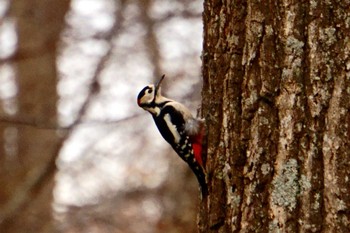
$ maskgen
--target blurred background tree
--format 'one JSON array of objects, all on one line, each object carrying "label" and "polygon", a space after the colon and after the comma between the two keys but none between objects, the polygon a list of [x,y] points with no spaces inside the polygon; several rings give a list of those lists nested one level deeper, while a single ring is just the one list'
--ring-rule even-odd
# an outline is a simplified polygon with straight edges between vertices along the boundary
[{"label": "blurred background tree", "polygon": [[2,102],[0,128],[1,135],[0,140],[0,161],[1,171],[0,180],[1,186],[0,197],[1,201],[0,226],[0,232],[52,232],[51,210],[52,192],[55,169],[55,161],[63,139],[55,132],[57,117],[56,104],[59,98],[56,93],[57,73],[56,62],[57,50],[56,45],[64,25],[64,16],[69,7],[69,1],[18,1],[14,2],[2,1],[1,40],[2,51],[0,68],[1,92]]},{"label": "blurred background tree", "polygon": [[50,0],[46,1],[26,0],[15,1],[1,0],[0,5],[0,133],[0,201],[0,232],[124,232],[189,232],[196,232],[196,216],[198,205],[198,186],[192,173],[162,139],[149,115],[136,105],[136,96],[143,87],[158,80],[164,72],[167,76],[164,92],[170,97],[185,103],[196,113],[200,98],[201,83],[200,74],[202,38],[202,2],[189,0],[170,1],[152,0],[135,1],[131,0]]}]

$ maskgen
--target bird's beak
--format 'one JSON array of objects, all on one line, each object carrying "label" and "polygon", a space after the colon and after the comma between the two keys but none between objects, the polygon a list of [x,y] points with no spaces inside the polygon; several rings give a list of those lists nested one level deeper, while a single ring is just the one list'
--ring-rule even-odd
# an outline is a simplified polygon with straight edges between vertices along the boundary
[{"label": "bird's beak", "polygon": [[160,90],[161,84],[162,82],[165,77],[165,74],[163,74],[161,78],[156,85],[155,90],[155,95],[157,95],[159,88]]}]

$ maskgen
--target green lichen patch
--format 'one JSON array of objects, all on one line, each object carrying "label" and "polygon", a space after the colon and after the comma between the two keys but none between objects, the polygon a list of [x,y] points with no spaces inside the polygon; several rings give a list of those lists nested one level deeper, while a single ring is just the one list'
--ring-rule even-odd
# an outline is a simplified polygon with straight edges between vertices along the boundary
[{"label": "green lichen patch", "polygon": [[272,196],[272,200],[275,205],[281,206],[287,208],[291,211],[295,209],[297,202],[297,196],[300,191],[300,186],[298,180],[298,162],[294,159],[290,159],[283,165],[281,173],[274,178],[272,183],[273,185]]}]

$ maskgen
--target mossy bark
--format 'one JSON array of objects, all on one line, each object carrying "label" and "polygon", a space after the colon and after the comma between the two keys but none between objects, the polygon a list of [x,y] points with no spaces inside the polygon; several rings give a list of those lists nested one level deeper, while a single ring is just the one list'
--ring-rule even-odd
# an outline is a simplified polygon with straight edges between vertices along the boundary
[{"label": "mossy bark", "polygon": [[200,232],[346,232],[350,230],[350,128],[350,24],[349,1],[302,2],[284,1],[229,1],[205,0],[204,5],[203,84],[203,100],[202,111],[208,127],[207,169],[210,194],[209,198],[203,200],[199,220]]}]

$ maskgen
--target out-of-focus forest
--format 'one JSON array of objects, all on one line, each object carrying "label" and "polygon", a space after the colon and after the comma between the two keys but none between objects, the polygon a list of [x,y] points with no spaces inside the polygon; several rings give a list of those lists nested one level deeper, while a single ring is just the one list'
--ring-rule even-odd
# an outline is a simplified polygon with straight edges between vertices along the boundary
[{"label": "out-of-focus forest", "polygon": [[196,0],[46,0],[20,0],[16,1],[0,0],[0,216],[0,232],[68,232],[72,233],[85,232],[169,232],[196,232],[196,214],[198,206],[198,186],[192,173],[159,134],[150,115],[136,105],[136,96],[143,87],[158,80],[162,74],[167,74],[162,91],[168,96],[184,103],[196,114],[200,101],[201,87],[200,68],[201,64],[200,55],[202,47],[202,1]]}]

